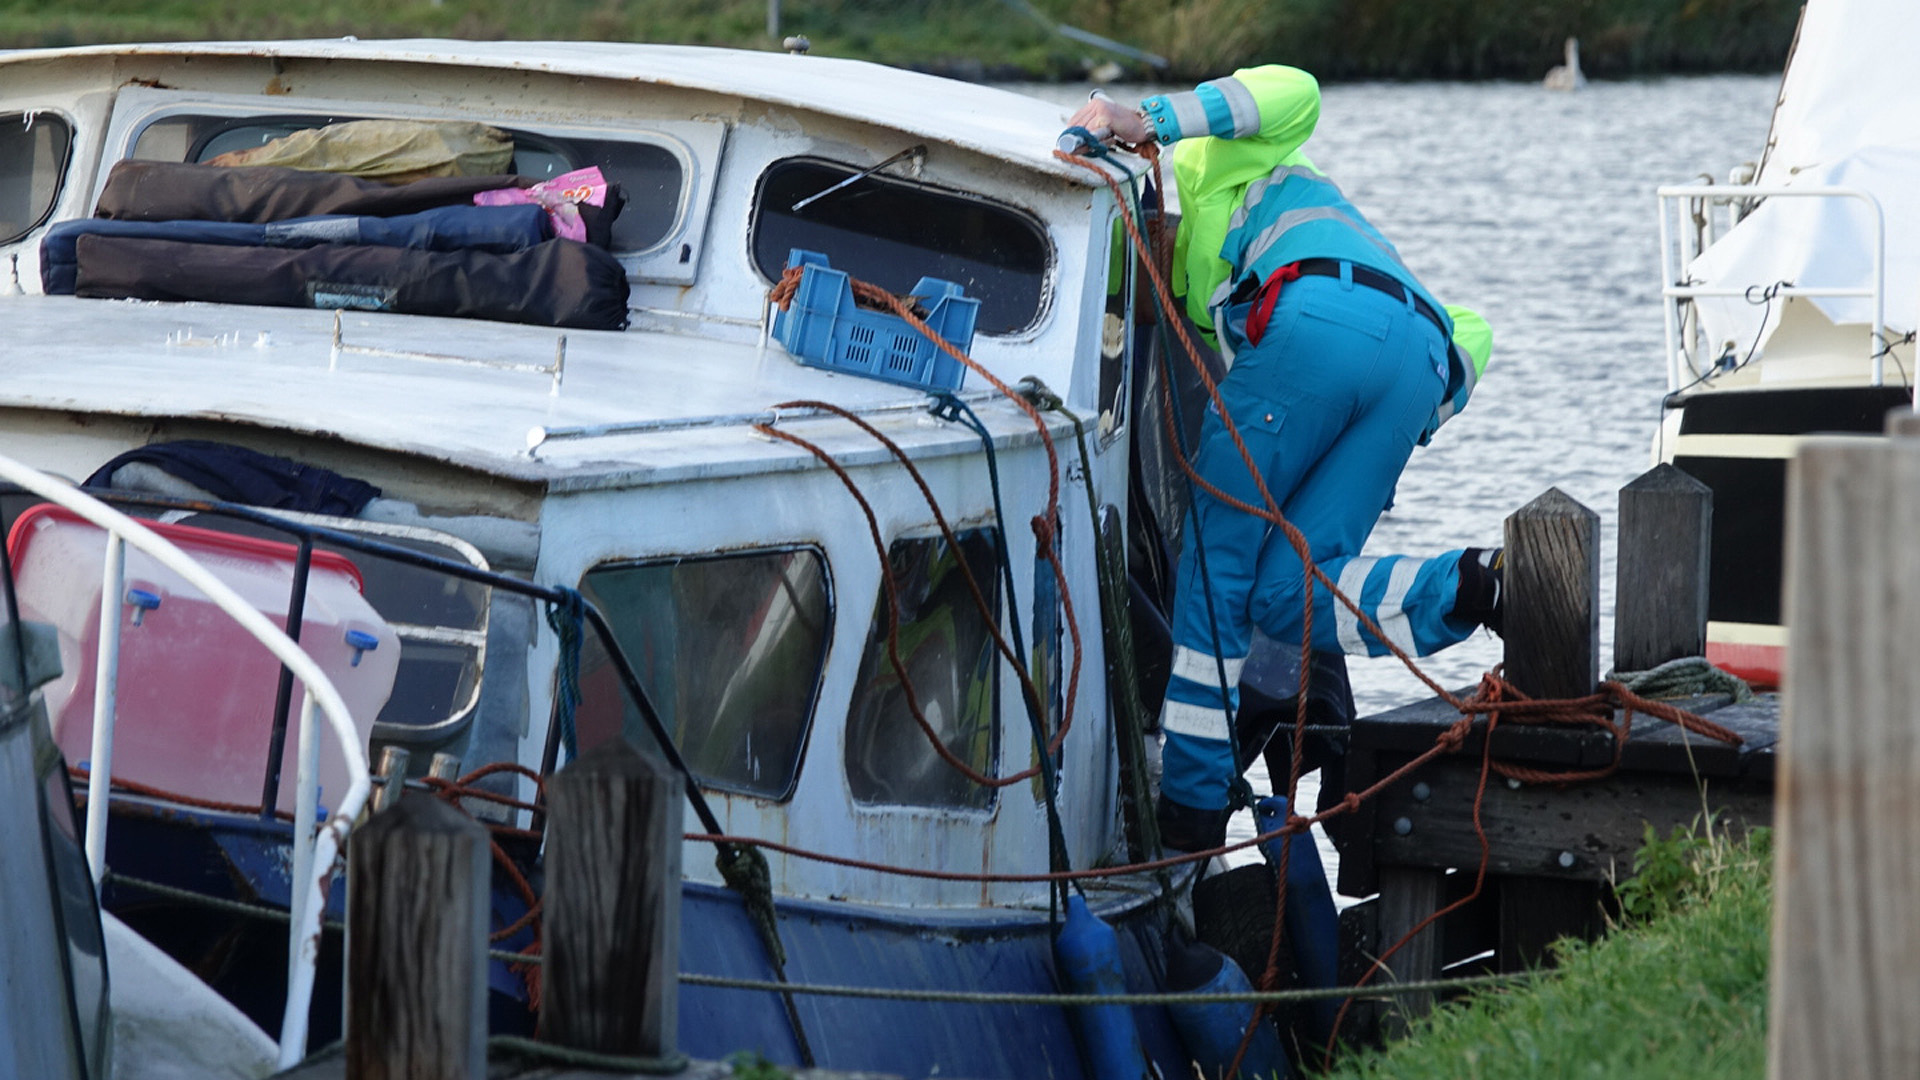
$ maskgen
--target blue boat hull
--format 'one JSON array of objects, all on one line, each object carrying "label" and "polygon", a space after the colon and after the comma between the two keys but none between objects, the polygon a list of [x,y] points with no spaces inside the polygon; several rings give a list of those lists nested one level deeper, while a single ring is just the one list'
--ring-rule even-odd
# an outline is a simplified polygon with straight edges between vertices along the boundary
[{"label": "blue boat hull", "polygon": [[[1052,993],[1060,989],[1053,960],[1052,929],[1047,911],[992,909],[919,911],[783,899],[775,903],[788,978],[792,983],[929,991]],[[1084,1069],[1069,1009],[1049,1004],[980,1004],[891,1000],[800,993],[793,995],[796,1015],[818,1066],[913,1076],[1098,1079]],[[289,889],[289,826],[226,815],[134,803],[116,806],[108,859],[116,873],[217,897],[285,909]],[[284,997],[285,925],[201,909],[125,884],[109,889],[106,904],[190,965],[270,1032],[277,1030]],[[697,1058],[718,1060],[746,1050],[783,1065],[801,1063],[800,1045],[780,993],[682,983],[679,1004],[679,1048]],[[771,981],[778,977],[739,896],[723,887],[688,882],[683,891],[680,971],[723,978]],[[1128,991],[1146,992],[1165,988],[1164,908],[1142,894],[1125,903],[1095,905],[1117,932]],[[524,979],[497,961],[490,975],[492,1024],[496,1033],[531,1034],[533,1020]],[[312,1046],[339,1038],[339,934],[325,935],[313,1014]],[[1185,1054],[1163,1006],[1131,1008],[1145,1051],[1166,1075],[1186,1075]],[[494,921],[505,926],[525,911],[517,895],[496,881]],[[345,889],[338,879],[329,899],[329,918],[341,918]],[[531,940],[525,932],[494,947],[517,950]]]}]

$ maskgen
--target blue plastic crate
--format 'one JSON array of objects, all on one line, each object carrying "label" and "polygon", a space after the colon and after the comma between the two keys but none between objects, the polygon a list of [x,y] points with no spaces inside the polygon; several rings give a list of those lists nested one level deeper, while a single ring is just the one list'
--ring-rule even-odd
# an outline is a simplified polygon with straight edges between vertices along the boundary
[{"label": "blue plastic crate", "polygon": [[[802,276],[789,310],[775,312],[773,335],[802,364],[927,389],[959,390],[967,369],[899,316],[856,307],[848,274],[832,268],[826,255],[793,248],[787,266],[803,266]],[[970,349],[980,301],[966,296],[959,284],[923,276],[910,292],[927,311],[926,324],[963,353]]]}]

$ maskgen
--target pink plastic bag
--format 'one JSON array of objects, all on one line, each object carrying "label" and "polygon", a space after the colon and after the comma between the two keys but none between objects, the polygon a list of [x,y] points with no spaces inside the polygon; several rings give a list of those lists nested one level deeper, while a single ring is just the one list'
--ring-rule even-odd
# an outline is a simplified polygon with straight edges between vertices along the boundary
[{"label": "pink plastic bag", "polygon": [[577,207],[582,203],[594,206],[605,206],[608,184],[598,166],[588,166],[525,188],[506,188],[475,193],[473,201],[478,206],[497,206],[535,203],[547,210],[557,237],[584,242],[588,237]]}]

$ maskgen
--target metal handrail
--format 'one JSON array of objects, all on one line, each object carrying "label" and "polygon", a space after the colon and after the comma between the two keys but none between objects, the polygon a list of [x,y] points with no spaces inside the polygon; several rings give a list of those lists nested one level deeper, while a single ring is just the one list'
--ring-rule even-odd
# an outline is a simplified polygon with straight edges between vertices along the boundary
[{"label": "metal handrail", "polygon": [[97,499],[6,456],[0,454],[0,477],[77,515],[108,532],[102,611],[100,681],[109,691],[96,701],[86,846],[96,885],[104,872],[108,797],[111,782],[112,684],[117,665],[119,610],[124,568],[124,544],[130,544],[194,586],[263,645],[304,684],[296,811],[306,806],[305,819],[312,831],[312,802],[317,791],[317,739],[314,713],[317,706],[340,742],[351,782],[325,827],[313,832],[310,844],[297,830],[294,839],[296,866],[306,868],[305,881],[296,876],[292,886],[293,909],[290,927],[288,991],[278,1050],[279,1068],[291,1067],[304,1057],[324,904],[323,883],[331,877],[333,862],[372,790],[365,755],[347,705],[322,668],[302,648],[223,581],[141,523]]},{"label": "metal handrail", "polygon": [[[1681,302],[1700,298],[1745,296],[1747,289],[1697,286],[1681,283],[1678,273],[1704,250],[1683,228],[1675,243],[1668,206],[1670,199],[1682,213],[1688,200],[1703,199],[1724,205],[1744,200],[1783,197],[1852,198],[1865,202],[1873,213],[1875,237],[1871,286],[1863,288],[1778,286],[1772,294],[1785,297],[1829,297],[1852,296],[1871,298],[1873,309],[1868,358],[1872,369],[1872,386],[1884,384],[1884,355],[1885,212],[1875,196],[1864,189],[1830,186],[1735,185],[1690,184],[1658,187],[1664,314],[1669,394],[1682,388],[1681,365],[1686,352]],[[1687,364],[1695,376],[1704,376],[1694,364]]]}]

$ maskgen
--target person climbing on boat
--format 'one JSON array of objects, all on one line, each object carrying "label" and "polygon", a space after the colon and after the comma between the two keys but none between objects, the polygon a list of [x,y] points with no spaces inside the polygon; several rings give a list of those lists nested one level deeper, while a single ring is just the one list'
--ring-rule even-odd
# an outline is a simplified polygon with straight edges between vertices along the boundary
[{"label": "person climbing on boat", "polygon": [[[1097,94],[1068,121],[1100,139],[1173,145],[1173,169],[1182,218],[1173,244],[1171,283],[1189,315],[1230,366],[1219,395],[1276,505],[1306,537],[1314,561],[1401,649],[1423,656],[1465,639],[1482,625],[1500,631],[1500,552],[1489,549],[1455,550],[1428,559],[1360,554],[1413,449],[1465,404],[1491,353],[1491,330],[1469,309],[1441,306],[1402,262],[1396,249],[1301,152],[1320,115],[1320,92],[1312,74],[1287,66],[1266,64],[1201,84],[1192,91],[1149,96],[1134,109]],[[1258,747],[1235,754],[1232,719],[1254,625],[1279,642],[1302,640],[1304,568],[1290,540],[1270,522],[1197,490],[1175,584],[1172,671],[1161,714],[1165,738],[1159,817],[1165,846],[1191,852],[1221,845],[1241,772]],[[1211,486],[1250,506],[1262,506],[1260,490],[1216,409],[1210,406],[1194,451],[1193,467]],[[1322,586],[1314,592],[1313,649],[1386,656],[1388,648]]]}]

